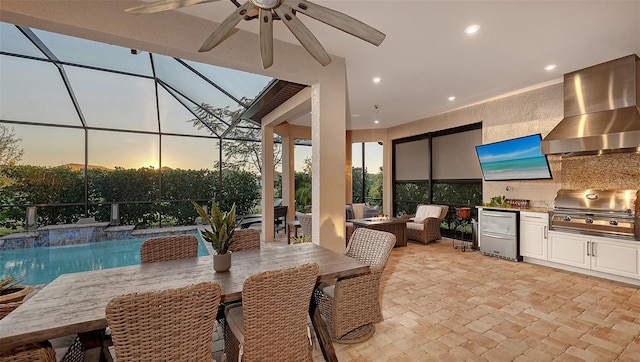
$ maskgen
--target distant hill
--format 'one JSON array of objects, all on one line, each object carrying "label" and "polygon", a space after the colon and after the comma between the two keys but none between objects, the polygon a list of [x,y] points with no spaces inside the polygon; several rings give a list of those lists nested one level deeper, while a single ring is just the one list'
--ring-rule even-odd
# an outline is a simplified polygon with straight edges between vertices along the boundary
[{"label": "distant hill", "polygon": [[[61,166],[68,167],[72,170],[75,171],[83,170],[86,166],[84,164],[72,163],[68,163]],[[106,171],[112,171],[115,169],[104,167],[106,166],[92,165],[88,165],[88,169],[98,169]]]},{"label": "distant hill", "polygon": [[[63,167],[67,167],[74,171],[77,171],[84,170],[84,164],[73,163],[70,163],[62,165]],[[88,165],[88,169],[97,169],[107,171],[114,171],[114,169],[103,166],[97,165]],[[164,171],[170,170],[174,170],[171,168],[166,166],[164,166],[160,169]]]}]

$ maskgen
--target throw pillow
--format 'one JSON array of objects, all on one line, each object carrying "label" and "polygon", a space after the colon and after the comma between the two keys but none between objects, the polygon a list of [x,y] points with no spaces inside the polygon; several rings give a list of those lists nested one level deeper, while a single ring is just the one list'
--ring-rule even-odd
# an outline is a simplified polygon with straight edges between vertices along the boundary
[{"label": "throw pillow", "polygon": [[346,219],[348,220],[355,219],[355,216],[353,208],[351,204],[347,204],[345,208],[346,212]]},{"label": "throw pillow", "polygon": [[364,212],[364,218],[368,218],[377,217],[379,214],[378,208],[377,206],[373,207],[371,207],[367,205],[365,205]]}]

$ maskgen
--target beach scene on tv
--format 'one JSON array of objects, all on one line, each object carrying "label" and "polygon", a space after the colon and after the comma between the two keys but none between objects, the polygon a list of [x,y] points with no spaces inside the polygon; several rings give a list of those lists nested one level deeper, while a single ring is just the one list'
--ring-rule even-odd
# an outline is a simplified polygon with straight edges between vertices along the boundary
[{"label": "beach scene on tv", "polygon": [[551,174],[546,156],[542,154],[540,149],[541,139],[541,134],[528,136],[484,145],[476,146],[476,150],[485,181],[529,179],[551,179]]}]

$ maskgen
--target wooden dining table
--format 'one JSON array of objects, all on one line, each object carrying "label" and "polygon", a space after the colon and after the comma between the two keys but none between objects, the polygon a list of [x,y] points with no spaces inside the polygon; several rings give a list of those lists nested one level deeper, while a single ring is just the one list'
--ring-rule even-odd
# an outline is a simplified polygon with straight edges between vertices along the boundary
[{"label": "wooden dining table", "polygon": [[[360,261],[311,243],[302,243],[282,246],[265,246],[259,250],[233,252],[231,270],[221,273],[213,272],[211,256],[82,272],[61,275],[0,321],[0,349],[5,350],[21,345],[69,335],[78,334],[83,341],[86,352],[84,360],[98,360],[104,352],[95,340],[107,326],[105,308],[108,302],[115,297],[128,293],[154,291],[181,287],[206,281],[214,281],[220,285],[222,293],[221,302],[225,303],[242,300],[243,283],[248,276],[264,271],[288,268],[311,262],[319,264],[318,280],[329,279],[368,273],[370,268]],[[314,301],[311,297],[309,312],[325,361],[338,361],[325,324]]]}]

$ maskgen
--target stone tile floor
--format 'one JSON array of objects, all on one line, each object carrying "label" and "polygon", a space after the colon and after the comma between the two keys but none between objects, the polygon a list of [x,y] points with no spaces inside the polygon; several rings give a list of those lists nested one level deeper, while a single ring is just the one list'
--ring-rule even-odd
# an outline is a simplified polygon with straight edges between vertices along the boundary
[{"label": "stone tile floor", "polygon": [[[640,361],[640,287],[530,264],[514,262],[486,256],[477,251],[462,252],[452,248],[450,238],[439,242],[423,245],[410,242],[407,247],[394,249],[383,275],[382,288],[384,321],[376,326],[376,335],[366,342],[355,345],[334,345],[340,361],[543,361]],[[314,361],[322,361],[319,351],[314,351]]]},{"label": "stone tile floor", "polygon": [[[486,256],[477,251],[453,249],[449,238],[426,245],[409,242],[408,247],[394,248],[383,276],[382,293],[384,321],[376,326],[376,335],[366,342],[353,345],[334,344],[339,361],[640,361],[640,287],[530,264],[514,262]],[[314,344],[314,361],[323,361],[319,348]],[[222,348],[221,340],[214,344],[214,350]]]}]

